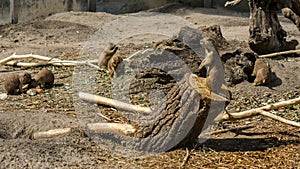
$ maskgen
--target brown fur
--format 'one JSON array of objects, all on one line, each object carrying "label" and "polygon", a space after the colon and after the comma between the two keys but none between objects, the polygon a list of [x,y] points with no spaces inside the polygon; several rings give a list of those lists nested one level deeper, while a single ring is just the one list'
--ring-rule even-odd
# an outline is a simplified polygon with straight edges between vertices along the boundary
[{"label": "brown fur", "polygon": [[223,86],[225,86],[224,83],[225,85],[224,69],[222,63],[218,64],[218,62],[216,59],[215,61],[214,52],[205,50],[205,53],[206,55],[204,59],[201,64],[200,63],[199,69],[206,67],[207,71],[207,82],[212,90],[219,89]]},{"label": "brown fur", "polygon": [[8,75],[5,79],[4,86],[5,91],[6,89],[7,94],[14,95],[18,94],[22,92],[22,89],[23,85],[30,84],[32,82],[31,75],[29,73],[25,72],[24,73],[16,74],[12,74]]},{"label": "brown fur", "polygon": [[33,77],[32,87],[37,87],[37,86],[41,88],[52,87],[54,83],[54,76],[52,72],[52,71],[49,70],[45,68],[41,70]]},{"label": "brown fur", "polygon": [[112,76],[116,73],[115,70],[119,63],[121,63],[123,60],[123,58],[117,55],[114,55],[108,62],[107,69],[108,67],[109,75]]},{"label": "brown fur", "polygon": [[30,74],[26,72],[22,72],[24,73],[20,73],[19,76],[20,82],[23,84],[21,85],[30,84],[32,82],[32,78]]},{"label": "brown fur", "polygon": [[257,59],[255,63],[254,68],[252,75],[253,76],[255,76],[255,79],[253,84],[254,86],[263,85],[268,85],[271,81],[271,70],[267,63],[265,63],[263,59]]},{"label": "brown fur", "polygon": [[115,44],[111,43],[109,43],[105,48],[104,50],[99,57],[98,62],[98,66],[102,68],[106,69],[108,68],[108,64],[109,60],[113,57],[113,55],[117,52],[118,48]]}]

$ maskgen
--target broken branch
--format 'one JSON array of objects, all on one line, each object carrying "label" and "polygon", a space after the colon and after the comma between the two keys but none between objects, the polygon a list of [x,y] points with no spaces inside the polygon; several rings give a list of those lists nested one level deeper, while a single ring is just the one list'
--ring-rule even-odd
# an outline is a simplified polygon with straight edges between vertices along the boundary
[{"label": "broken branch", "polygon": [[[97,64],[98,60],[79,61],[66,60],[62,60],[57,58],[53,58],[45,56],[31,54],[21,55],[16,55],[14,52],[14,54],[8,57],[1,60],[0,59],[0,64],[5,65],[15,66],[26,67],[33,67],[50,65],[59,66],[71,66],[84,65],[88,65],[99,70],[100,68],[96,65],[93,64]],[[34,59],[41,60],[41,62],[37,63],[33,63],[19,62],[16,60],[20,60],[23,59]]]},{"label": "broken branch", "polygon": [[261,107],[249,110],[238,113],[223,113],[218,116],[217,116],[215,120],[220,122],[224,121],[228,121],[242,119],[247,118],[261,114],[259,115],[261,115],[277,120],[287,124],[299,127],[300,124],[296,122],[291,121],[280,117],[267,112],[265,111],[268,111],[291,105],[294,105],[300,103],[300,97],[298,98],[297,98],[280,102],[271,104],[266,106]]},{"label": "broken branch", "polygon": [[295,54],[300,54],[300,50],[290,50],[288,51],[278,52],[269,54],[261,55],[258,57],[260,58],[275,57],[280,55]]},{"label": "broken branch", "polygon": [[242,0],[235,0],[231,1],[227,1],[224,6],[227,7],[238,5]]},{"label": "broken branch", "polygon": [[79,92],[79,98],[86,101],[92,102],[109,106],[124,110],[136,112],[141,113],[151,113],[152,111],[152,109],[147,107],[142,107],[137,105],[133,105],[128,103],[126,103],[116,100],[108,98],[106,98],[101,96],[89,94],[87,93]]},{"label": "broken branch", "polygon": [[284,118],[280,117],[268,112],[264,111],[259,111],[259,115],[260,114],[262,115],[270,118],[281,122],[287,124],[297,127],[300,127],[300,123],[298,123],[294,121],[288,120]]},{"label": "broken branch", "polygon": [[190,152],[188,148],[186,148],[186,154],[185,158],[184,158],[182,163],[181,166],[182,167],[184,167],[188,161],[190,154]]},{"label": "broken branch", "polygon": [[60,129],[55,129],[42,132],[37,132],[32,134],[32,139],[38,139],[47,138],[51,138],[67,134],[71,132],[71,128],[64,128]]},{"label": "broken branch", "polygon": [[99,132],[97,131],[106,132],[115,132],[127,135],[130,134],[134,133],[136,130],[132,125],[128,124],[111,123],[90,123],[92,124],[87,124],[88,129],[94,131]]}]

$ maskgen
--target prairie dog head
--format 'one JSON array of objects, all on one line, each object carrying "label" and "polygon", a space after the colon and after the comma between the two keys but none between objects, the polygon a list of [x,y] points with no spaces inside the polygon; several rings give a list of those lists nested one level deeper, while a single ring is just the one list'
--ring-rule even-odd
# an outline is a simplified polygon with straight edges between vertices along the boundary
[{"label": "prairie dog head", "polygon": [[48,87],[52,87],[54,83],[54,76],[51,70],[49,70],[45,68],[44,68],[38,72],[39,73],[35,75],[32,82],[32,86],[35,87],[39,86],[39,87],[43,88]]},{"label": "prairie dog head", "polygon": [[117,52],[118,48],[115,44],[111,43],[108,43],[104,49],[104,50],[99,57],[98,62],[98,66],[102,68],[107,68],[107,65],[109,61],[116,52]]},{"label": "prairie dog head", "polygon": [[22,72],[24,73],[21,73],[17,76],[19,76],[19,79],[23,86],[25,84],[30,84],[32,80],[32,78],[30,74],[26,72]]}]

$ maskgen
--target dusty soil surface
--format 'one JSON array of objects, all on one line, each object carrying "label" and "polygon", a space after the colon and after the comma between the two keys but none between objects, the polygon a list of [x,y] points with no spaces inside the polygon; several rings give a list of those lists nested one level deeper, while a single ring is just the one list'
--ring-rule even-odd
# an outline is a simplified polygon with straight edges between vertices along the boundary
[{"label": "dusty soil surface", "polygon": [[[164,153],[143,157],[131,158],[112,153],[114,148],[108,150],[96,143],[83,130],[80,120],[86,118],[86,114],[79,114],[74,106],[74,95],[78,89],[73,89],[73,78],[74,67],[63,67],[47,66],[53,71],[55,78],[55,88],[47,89],[43,93],[32,97],[26,94],[12,96],[0,101],[0,168],[182,168],[300,168],[300,130],[296,128],[262,117],[255,117],[243,120],[218,124],[214,130],[229,129],[241,126],[250,126],[243,130],[232,130],[227,132],[212,135],[202,144],[197,144],[191,149],[188,158],[185,158],[187,153],[186,149],[179,149]],[[20,54],[26,54],[30,53],[71,60],[83,59],[82,53],[86,43],[92,35],[104,25],[126,15],[113,15],[105,13],[70,12],[57,14],[44,18],[40,18],[15,25],[8,25],[0,26],[0,59],[15,53]],[[250,82],[246,81],[230,87],[233,99],[228,106],[228,112],[237,112],[300,96],[300,60],[296,57],[281,57],[268,60],[274,73],[274,79],[271,86],[267,87],[262,86],[254,87]],[[219,24],[225,38],[230,41],[246,42],[248,35],[248,14],[229,11],[222,9],[211,9],[180,7],[162,8],[155,11],[172,14],[185,19],[198,27]],[[146,34],[127,38],[118,44],[123,55],[128,55],[148,47],[161,40],[164,37]],[[64,136],[48,139],[41,139],[35,140],[30,137],[33,132],[42,131],[66,127],[74,128],[73,132]],[[96,72],[97,75],[95,81],[98,85],[93,88],[94,92],[103,96],[111,97],[110,88],[111,78],[104,72]],[[300,105],[293,105],[271,113],[296,121],[300,122]],[[24,68],[5,66],[0,66],[0,85],[3,85],[4,78],[8,73],[26,71],[33,74],[38,72],[42,68]],[[296,39],[300,42],[300,33],[291,22],[280,16],[281,23],[289,35],[288,39]],[[113,118],[117,111],[108,107],[99,106],[100,112]],[[110,119],[113,121],[124,120],[116,115],[116,119]],[[99,116],[94,118],[95,121],[103,119]],[[0,87],[0,93],[5,93],[4,89]]]}]

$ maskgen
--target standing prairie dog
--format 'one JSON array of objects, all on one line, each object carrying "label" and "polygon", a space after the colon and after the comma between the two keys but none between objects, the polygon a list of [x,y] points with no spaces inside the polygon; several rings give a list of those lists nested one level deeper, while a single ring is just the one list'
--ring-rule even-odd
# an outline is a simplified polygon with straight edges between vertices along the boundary
[{"label": "standing prairie dog", "polygon": [[109,75],[112,76],[115,74],[116,74],[116,69],[119,64],[123,61],[123,58],[122,57],[118,55],[114,55],[108,62],[107,67],[108,72],[109,70]]},{"label": "standing prairie dog", "polygon": [[268,85],[271,81],[272,76],[271,74],[271,70],[267,63],[265,63],[263,59],[257,59],[255,62],[254,69],[252,75],[253,76],[255,76],[255,79],[253,84],[254,86],[263,85]]},{"label": "standing prairie dog", "polygon": [[108,43],[104,50],[99,57],[98,62],[98,66],[101,68],[107,69],[107,65],[109,61],[117,51],[118,49],[118,48],[115,44],[111,43]]},{"label": "standing prairie dog", "polygon": [[228,90],[227,86],[225,86],[225,79],[224,68],[220,60],[219,61],[215,55],[214,57],[214,52],[212,51],[208,51],[206,48],[205,50],[205,57],[201,63],[199,67],[200,70],[205,67],[206,67],[207,73],[207,82],[212,90],[217,90],[221,88],[227,90]]},{"label": "standing prairie dog", "polygon": [[14,95],[15,95],[22,92],[23,85],[30,84],[32,82],[31,75],[29,73],[25,72],[18,74],[12,74],[8,75],[5,79],[4,86],[5,91],[6,89],[7,94]]},{"label": "standing prairie dog", "polygon": [[44,68],[37,73],[39,74],[36,74],[33,78],[32,87],[37,87],[37,86],[41,88],[52,87],[54,83],[54,76],[52,72],[52,71],[49,70],[45,68]]}]

